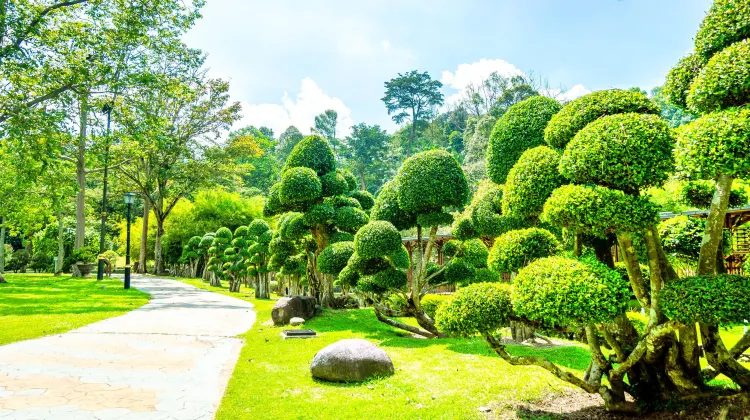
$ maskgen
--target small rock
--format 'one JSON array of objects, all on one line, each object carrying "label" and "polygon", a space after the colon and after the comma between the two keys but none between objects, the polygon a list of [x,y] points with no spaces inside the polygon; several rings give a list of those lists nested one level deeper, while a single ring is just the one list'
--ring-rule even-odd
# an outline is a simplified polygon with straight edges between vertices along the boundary
[{"label": "small rock", "polygon": [[300,317],[294,317],[290,319],[289,324],[289,325],[293,326],[297,326],[301,325],[305,323],[305,319],[304,319]]},{"label": "small rock", "polygon": [[295,296],[291,297],[285,297],[278,300],[272,310],[272,319],[274,324],[279,325],[287,325],[291,319],[295,317],[300,317],[304,319],[310,319],[314,316],[316,309],[316,301],[314,297],[306,296]]},{"label": "small rock", "polygon": [[369,341],[361,339],[345,339],[332,344],[322,349],[314,356],[310,368],[313,377],[324,380],[336,382],[359,382],[373,377],[391,375],[395,372],[390,357],[382,350]]},{"label": "small rock", "polygon": [[483,412],[491,412],[491,409],[488,407],[480,407],[479,406],[478,411]]}]

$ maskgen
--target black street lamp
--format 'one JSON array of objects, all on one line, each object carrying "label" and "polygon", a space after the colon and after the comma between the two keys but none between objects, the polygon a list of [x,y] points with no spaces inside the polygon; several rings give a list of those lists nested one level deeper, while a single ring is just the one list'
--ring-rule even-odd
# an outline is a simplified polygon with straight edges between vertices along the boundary
[{"label": "black street lamp", "polygon": [[103,280],[104,272],[104,264],[105,240],[107,213],[107,198],[108,176],[108,164],[110,141],[110,128],[112,105],[107,103],[103,108],[103,112],[107,113],[106,137],[105,142],[105,151],[103,175],[103,192],[101,218],[100,245],[97,270],[97,280]]},{"label": "black street lamp", "polygon": [[131,192],[124,194],[125,203],[127,204],[127,224],[126,247],[126,259],[124,279],[124,289],[130,289],[131,269],[130,262],[131,246],[131,209],[135,199],[135,194]]}]

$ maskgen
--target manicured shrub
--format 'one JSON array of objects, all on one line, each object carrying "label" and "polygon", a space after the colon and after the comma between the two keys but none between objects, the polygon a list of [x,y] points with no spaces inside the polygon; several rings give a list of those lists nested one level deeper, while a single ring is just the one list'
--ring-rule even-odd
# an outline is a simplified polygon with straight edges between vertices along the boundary
[{"label": "manicured shrub", "polygon": [[[624,281],[629,283],[630,280],[628,275],[626,266],[624,262],[616,262],[614,270],[618,273],[623,280]],[[648,266],[643,264],[639,265],[641,273],[644,279],[649,279],[650,274],[650,270]]]},{"label": "manicured shrub", "polygon": [[476,268],[486,268],[488,259],[489,251],[487,247],[482,240],[476,238],[474,239],[470,239],[462,242],[459,247],[459,255],[466,260],[467,263]]},{"label": "manicured shrub", "polygon": [[736,275],[726,275],[712,276],[708,275],[685,278],[666,283],[659,295],[661,307],[668,318],[686,324],[697,322],[712,324],[718,323],[723,324],[741,323],[750,317],[750,278]]},{"label": "manicured shrub", "polygon": [[428,284],[435,286],[445,284],[448,283],[444,276],[445,270],[440,271],[442,267],[436,264],[428,264],[426,275],[426,277],[428,280]]},{"label": "manicured shrub", "polygon": [[667,76],[663,91],[670,102],[682,108],[687,108],[687,97],[693,82],[705,65],[707,61],[703,56],[693,53],[681,59],[675,67],[671,69]]},{"label": "manicured shrub", "polygon": [[347,266],[350,266],[364,276],[370,276],[378,272],[392,267],[391,263],[384,257],[379,257],[366,259],[358,255],[356,251],[356,242],[355,245],[355,252],[350,259]]},{"label": "manicured shrub", "polygon": [[629,90],[612,89],[593,92],[572,101],[564,106],[561,111],[554,115],[545,129],[544,138],[551,147],[562,150],[573,138],[583,128],[603,116],[625,113],[660,114],[660,108],[642,93]]},{"label": "manicured shrub", "polygon": [[695,39],[695,49],[705,57],[709,58],[719,51],[739,41],[750,37],[750,4],[745,0],[715,0],[701,24]]},{"label": "manicured shrub", "polygon": [[[684,184],[680,190],[680,201],[690,206],[702,209],[709,209],[716,189],[715,183],[710,181],[691,181]],[[744,188],[737,186],[733,186],[729,198],[729,208],[734,208],[743,206],[748,203],[748,196]]]},{"label": "manicured shrub", "polygon": [[402,242],[400,233],[391,223],[384,221],[373,221],[364,226],[355,234],[354,245],[357,255],[365,259],[368,259],[392,255],[400,251],[402,247]]},{"label": "manicured shrub", "polygon": [[598,186],[565,185],[555,190],[545,204],[540,219],[546,222],[566,229],[572,232],[588,234],[595,236],[602,236],[608,233],[615,233],[619,231],[634,232],[640,232],[657,223],[658,219],[658,208],[646,197],[626,194],[621,191]]},{"label": "manicured shrub", "polygon": [[348,187],[347,191],[354,191],[358,188],[358,183],[357,179],[354,174],[350,171],[346,169],[337,169],[337,172],[341,174],[347,182]]},{"label": "manicured shrub", "polygon": [[348,287],[356,287],[358,283],[360,276],[357,270],[356,270],[351,266],[347,265],[339,272],[338,279],[341,285]]},{"label": "manicured shrub", "polygon": [[469,187],[465,176],[460,166],[453,155],[443,150],[431,150],[416,154],[406,160],[401,167],[397,176],[398,194],[398,206],[403,210],[416,213],[426,213],[439,211],[444,207],[460,207],[466,203],[469,193]]},{"label": "manicured shrub", "polygon": [[282,215],[279,221],[278,226],[281,238],[288,241],[298,240],[310,232],[304,214],[295,212],[289,212]]},{"label": "manicured shrub", "polygon": [[436,312],[438,307],[451,299],[451,295],[435,295],[431,294],[429,295],[425,295],[421,300],[421,306],[424,311],[430,318],[435,319]]},{"label": "manicured shrub", "polygon": [[362,207],[358,200],[351,197],[343,196],[336,196],[334,197],[328,197],[324,199],[324,203],[329,205],[335,208],[346,207],[353,207],[361,209]]},{"label": "manicured shrub", "polygon": [[354,251],[354,242],[339,242],[330,245],[323,250],[318,256],[317,261],[317,267],[319,272],[326,274],[331,274],[335,275],[342,271],[347,264]]},{"label": "manicured shrub", "polygon": [[401,289],[407,285],[407,276],[404,271],[394,268],[390,268],[379,271],[371,276],[372,282],[379,288],[387,290],[392,289]]},{"label": "manicured shrub", "polygon": [[455,220],[452,229],[452,235],[460,240],[465,240],[479,236],[472,222],[471,218],[462,216]]},{"label": "manicured shrub", "polygon": [[417,217],[417,224],[420,226],[443,226],[450,225],[454,222],[454,217],[449,213],[444,212],[440,211],[428,212],[430,213],[419,214]]},{"label": "manicured shrub", "polygon": [[488,263],[490,268],[495,271],[501,273],[508,273],[517,272],[522,268],[537,259],[552,256],[560,249],[560,243],[550,232],[544,229],[534,228],[509,231],[498,237],[489,253]]},{"label": "manicured shrub", "polygon": [[630,291],[628,283],[623,280],[618,273],[597,262],[586,263],[564,257],[549,257],[534,261],[519,272],[515,278],[512,294],[512,303],[515,314],[548,327],[571,327],[582,326],[588,323],[603,323],[608,322],[626,311]]},{"label": "manicured shrub", "polygon": [[[270,230],[269,224],[265,221],[261,219],[256,219],[251,222],[248,226],[247,230],[247,234],[252,237],[258,237],[262,235]],[[219,232],[217,230],[217,237]]]},{"label": "manicured shrub", "polygon": [[321,180],[312,169],[301,167],[295,167],[284,172],[279,190],[279,199],[284,206],[291,206],[297,204],[304,204],[312,202],[322,197],[322,187]]},{"label": "manicured shrub", "polygon": [[476,283],[490,283],[503,281],[500,273],[491,269],[487,268],[481,268],[476,270],[473,281]]},{"label": "manicured shrub", "polygon": [[408,250],[402,245],[398,251],[392,254],[389,254],[388,257],[393,265],[397,268],[405,270],[409,268],[411,264],[409,256]]},{"label": "manicured shrub", "polygon": [[330,197],[345,194],[348,190],[349,186],[343,175],[337,171],[330,172],[320,177],[320,179],[322,186],[322,197]]},{"label": "manicured shrub", "polygon": [[499,329],[507,326],[513,311],[511,304],[509,285],[497,283],[477,283],[461,289],[448,301],[438,306],[435,317],[438,329],[459,336],[471,336],[478,333],[494,333]]},{"label": "manicured shrub", "polygon": [[443,278],[446,283],[471,283],[475,275],[476,269],[473,265],[469,264],[465,258],[461,257],[454,258],[447,264],[443,273]]},{"label": "manicured shrub", "polygon": [[383,185],[380,192],[375,200],[374,206],[371,210],[370,215],[372,220],[378,220],[387,221],[393,224],[398,230],[402,230],[410,228],[416,225],[416,213],[405,211],[398,205],[398,185],[396,180],[392,180]]},{"label": "manicured shrub", "polygon": [[554,99],[542,96],[533,96],[510,107],[504,115],[497,121],[491,135],[487,151],[487,169],[489,177],[497,184],[504,184],[510,170],[524,151],[544,144],[544,130],[553,115],[560,111],[562,107],[559,102]]},{"label": "manicured shrub", "polygon": [[675,148],[676,160],[676,168],[682,175],[691,179],[717,179],[720,174],[725,174],[737,178],[745,178],[750,176],[750,123],[750,108],[726,110],[705,115],[677,129],[677,143]]},{"label": "manicured shrub", "polygon": [[368,191],[360,190],[354,190],[349,193],[349,197],[356,199],[360,204],[363,210],[370,210],[374,205],[374,197]]},{"label": "manicured shrub", "polygon": [[632,192],[636,192],[644,188],[661,185],[673,170],[674,160],[672,153],[674,141],[667,123],[657,115],[647,115],[635,113],[626,113],[602,117],[580,130],[566,147],[559,164],[560,172],[574,182],[582,184],[591,183]]},{"label": "manicured shrub", "polygon": [[314,206],[309,209],[304,215],[304,222],[309,226],[313,226],[321,224],[327,224],[332,223],[336,215],[336,211],[332,205],[328,203],[322,203]]},{"label": "manicured shrub", "polygon": [[351,233],[354,233],[368,222],[369,218],[365,212],[359,208],[346,206],[348,207],[338,207],[335,212],[334,223],[340,230]]},{"label": "manicured shrub", "polygon": [[692,84],[687,97],[687,105],[696,112],[705,113],[742,105],[750,102],[750,46],[750,40],[745,40],[736,43],[717,53],[711,58]]},{"label": "manicured shrub", "polygon": [[329,243],[345,242],[350,241],[354,242],[354,235],[348,232],[344,232],[339,231],[331,233],[329,240]]},{"label": "manicured shrub", "polygon": [[304,138],[297,143],[287,158],[284,169],[285,173],[289,169],[297,167],[304,167],[312,169],[319,177],[335,170],[336,165],[334,153],[328,141],[319,135],[312,135]]},{"label": "manicured shrub", "polygon": [[502,201],[502,211],[503,215],[519,218],[536,217],[541,213],[544,203],[552,192],[564,183],[564,179],[558,171],[558,165],[560,161],[560,154],[546,146],[540,146],[525,151],[520,157],[509,173],[503,190]]}]

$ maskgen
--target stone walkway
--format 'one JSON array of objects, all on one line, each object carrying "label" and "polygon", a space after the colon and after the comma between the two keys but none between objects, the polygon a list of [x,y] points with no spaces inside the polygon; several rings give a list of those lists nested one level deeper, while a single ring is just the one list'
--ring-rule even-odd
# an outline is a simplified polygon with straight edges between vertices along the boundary
[{"label": "stone walkway", "polygon": [[133,286],[152,295],[152,300],[146,305],[122,316],[106,320],[63,334],[0,346],[0,420],[20,419],[83,420],[192,420],[213,418],[239,355],[242,340],[234,337],[249,330],[256,318],[251,303],[199,289],[177,281],[147,277],[133,277]]}]

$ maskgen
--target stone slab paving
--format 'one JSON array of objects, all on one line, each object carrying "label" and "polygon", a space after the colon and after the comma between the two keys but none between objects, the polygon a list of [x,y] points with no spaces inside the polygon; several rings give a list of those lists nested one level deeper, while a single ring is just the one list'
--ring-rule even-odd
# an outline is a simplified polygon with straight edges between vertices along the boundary
[{"label": "stone slab paving", "polygon": [[234,337],[249,330],[256,318],[251,303],[196,288],[178,281],[148,277],[133,277],[133,286],[152,295],[152,299],[147,305],[119,317],[109,319],[63,334],[0,346],[0,420],[38,419],[43,420],[200,420],[213,418],[239,355],[243,340]]}]

